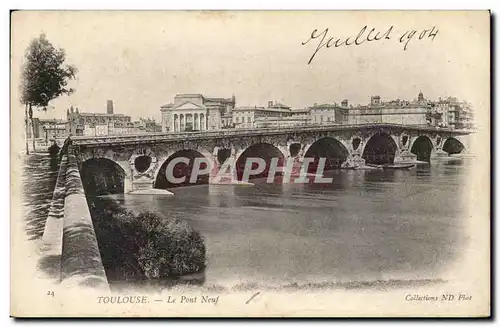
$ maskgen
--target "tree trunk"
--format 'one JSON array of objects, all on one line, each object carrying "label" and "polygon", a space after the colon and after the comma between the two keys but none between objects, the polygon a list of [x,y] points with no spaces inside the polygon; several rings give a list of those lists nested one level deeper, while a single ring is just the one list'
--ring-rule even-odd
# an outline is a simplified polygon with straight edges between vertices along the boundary
[{"label": "tree trunk", "polygon": [[29,155],[28,137],[29,131],[28,114],[28,106],[26,103],[25,108],[25,138],[26,154]]},{"label": "tree trunk", "polygon": [[31,103],[29,103],[29,116],[31,123],[32,127],[32,142],[33,152],[35,152],[35,129],[33,121],[33,112]]}]

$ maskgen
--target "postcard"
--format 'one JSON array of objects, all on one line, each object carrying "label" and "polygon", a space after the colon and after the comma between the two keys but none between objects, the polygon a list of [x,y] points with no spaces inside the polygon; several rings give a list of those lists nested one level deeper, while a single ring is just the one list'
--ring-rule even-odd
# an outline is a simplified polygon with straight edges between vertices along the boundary
[{"label": "postcard", "polygon": [[27,11],[11,12],[11,218],[11,317],[489,317],[490,310],[490,11]]}]

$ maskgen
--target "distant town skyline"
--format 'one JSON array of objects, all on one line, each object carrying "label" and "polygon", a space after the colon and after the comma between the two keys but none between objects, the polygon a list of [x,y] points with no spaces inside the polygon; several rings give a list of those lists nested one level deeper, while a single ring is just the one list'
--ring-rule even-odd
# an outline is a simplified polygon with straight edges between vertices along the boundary
[{"label": "distant town skyline", "polygon": [[[466,15],[457,15],[457,19],[464,19],[464,24],[441,19],[438,12],[422,12],[422,24],[409,21],[407,26],[401,26],[402,18],[394,28],[395,33],[401,33],[409,29],[426,28],[437,24],[439,32],[435,39],[410,43],[405,52],[397,42],[383,42],[352,47],[333,48],[318,55],[309,66],[307,62],[316,45],[302,46],[314,29],[330,28],[330,34],[347,37],[364,25],[379,26],[382,31],[392,24],[384,13],[370,15],[370,19],[353,20],[350,12],[313,12],[301,15],[301,24],[297,23],[293,13],[272,12],[262,15],[238,12],[201,13],[190,12],[119,12],[18,12],[20,16],[12,30],[14,41],[12,52],[12,78],[17,82],[24,51],[29,41],[43,32],[55,46],[65,49],[68,62],[78,67],[77,80],[70,82],[76,93],[54,100],[46,113],[36,112],[34,116],[41,118],[62,118],[70,106],[78,107],[82,112],[106,112],[106,100],[114,100],[115,112],[128,115],[135,119],[146,116],[160,120],[160,107],[180,93],[199,93],[214,97],[236,97],[237,106],[265,106],[268,100],[278,101],[295,108],[303,108],[318,103],[338,103],[347,98],[352,105],[369,103],[371,95],[379,95],[384,100],[402,99],[412,101],[421,90],[427,99],[436,100],[440,97],[452,97],[471,102],[474,108],[484,106],[485,93],[471,86],[470,78],[485,78],[478,75],[490,61],[475,58],[476,53],[485,53],[488,46],[480,31],[467,28]],[[13,90],[13,105],[22,108],[16,97],[17,91]]]}]

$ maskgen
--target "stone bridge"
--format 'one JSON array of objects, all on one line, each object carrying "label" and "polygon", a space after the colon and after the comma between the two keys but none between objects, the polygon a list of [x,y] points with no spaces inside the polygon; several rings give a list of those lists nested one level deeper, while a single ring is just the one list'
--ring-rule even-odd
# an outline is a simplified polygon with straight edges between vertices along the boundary
[{"label": "stone bridge", "polygon": [[271,158],[278,157],[282,163],[289,159],[300,164],[306,157],[317,159],[321,157],[327,157],[326,169],[360,167],[368,163],[374,164],[425,161],[429,161],[436,157],[459,153],[468,147],[467,136],[471,131],[393,124],[331,125],[293,127],[278,129],[247,129],[178,133],[153,133],[138,135],[91,137],[73,137],[69,151],[76,156],[85,190],[106,189],[97,193],[121,193],[156,188],[165,189],[169,187],[164,171],[168,163],[176,157],[205,158],[216,171],[229,158],[233,160],[237,170],[247,157],[261,157],[268,163]]}]

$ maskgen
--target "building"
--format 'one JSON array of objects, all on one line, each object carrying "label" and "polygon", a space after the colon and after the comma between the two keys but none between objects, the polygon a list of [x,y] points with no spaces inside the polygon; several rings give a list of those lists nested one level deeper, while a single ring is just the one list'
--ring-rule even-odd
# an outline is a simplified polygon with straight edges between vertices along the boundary
[{"label": "building", "polygon": [[[277,123],[278,125],[280,120],[287,120],[290,124],[293,120],[291,117],[298,113],[295,112],[288,106],[279,102],[269,101],[267,107],[249,106],[236,107],[232,112],[231,119],[232,117],[232,127],[237,128],[254,128],[265,125]],[[256,122],[260,122],[257,125]]]},{"label": "building", "polygon": [[[35,127],[35,138],[40,138],[50,139],[54,137],[59,138],[64,138],[71,134],[75,136],[89,136],[122,135],[161,132],[162,130],[161,125],[157,123],[154,118],[141,118],[137,121],[131,121],[131,117],[121,114],[114,113],[113,101],[108,99],[107,104],[106,113],[90,113],[82,112],[77,108],[71,107],[67,111],[67,120],[57,119],[44,119],[33,118],[33,124]],[[28,135],[31,139],[31,125]]]},{"label": "building", "polygon": [[241,129],[283,127],[325,124],[363,124],[378,123],[412,125],[423,126],[427,125],[457,128],[470,128],[472,124],[472,114],[470,105],[464,102],[459,102],[455,97],[433,102],[426,99],[421,91],[415,100],[409,101],[398,99],[384,102],[380,95],[371,96],[369,104],[353,106],[345,98],[340,104],[334,103],[315,104],[303,109],[294,109],[280,102],[268,101],[267,107],[259,106],[242,106],[236,107],[235,97],[229,98],[209,98],[199,94],[179,94],[175,96],[174,103],[168,104],[161,107],[162,121],[162,132],[180,132],[237,128]]},{"label": "building", "polygon": [[283,128],[296,126],[309,125],[310,123],[310,118],[307,116],[289,116],[287,117],[259,117],[255,119],[254,124],[254,128]]},{"label": "building", "polygon": [[332,104],[315,104],[309,108],[309,112],[310,118],[312,124],[343,124],[347,123],[348,119],[347,100],[342,100],[342,106],[337,105],[336,103]]},{"label": "building", "polygon": [[449,97],[445,99],[439,98],[439,101],[431,102],[427,118],[429,125],[438,127],[462,129],[473,129],[473,117],[472,108],[470,104],[464,101],[460,101],[455,97]]},{"label": "building", "polygon": [[85,124],[84,126],[83,135],[86,136],[105,136],[110,134],[109,131],[109,124],[105,123],[98,123],[94,124]]},{"label": "building", "polygon": [[235,97],[227,98],[212,98],[206,97],[201,94],[177,94],[174,98],[174,102],[161,107],[161,113],[162,119],[161,124],[163,132],[183,132],[190,131],[217,130],[228,124],[226,120],[223,124],[222,117],[227,118],[235,106]]},{"label": "building", "polygon": [[28,131],[28,138],[31,139],[33,133],[31,123],[34,128],[34,137],[37,139],[44,139],[46,142],[53,138],[63,138],[67,137],[67,122],[61,119],[45,119],[33,118],[32,124],[30,121],[30,127]]},{"label": "building", "polygon": [[449,103],[440,99],[439,101],[432,103],[428,111],[427,118],[428,124],[432,126],[441,127],[446,127],[450,126],[450,119],[454,120],[453,114],[450,118],[450,110]]},{"label": "building", "polygon": [[387,123],[391,124],[418,125],[428,125],[427,116],[429,106],[427,101],[423,98],[423,94],[421,92],[418,98],[419,99],[411,102],[398,99],[386,102],[381,101],[381,97],[377,95],[371,97],[370,104],[362,106],[353,107],[348,109],[347,122],[349,124]]},{"label": "building", "polygon": [[132,122],[132,127],[136,133],[149,133],[162,132],[162,126],[159,124],[157,124],[154,118],[142,118],[142,117],[137,121]]},{"label": "building", "polygon": [[109,135],[109,131],[118,128],[126,126],[131,122],[131,117],[123,114],[118,114],[114,113],[113,102],[112,100],[107,100],[107,113],[92,113],[80,112],[78,108],[73,108],[73,106],[67,110],[67,134],[78,135]]},{"label": "building", "polygon": [[473,120],[472,109],[470,104],[464,101],[460,101],[455,97],[449,97],[445,100],[441,100],[441,102],[445,103],[448,108],[448,124],[451,128],[462,129],[469,129],[473,128]]}]

